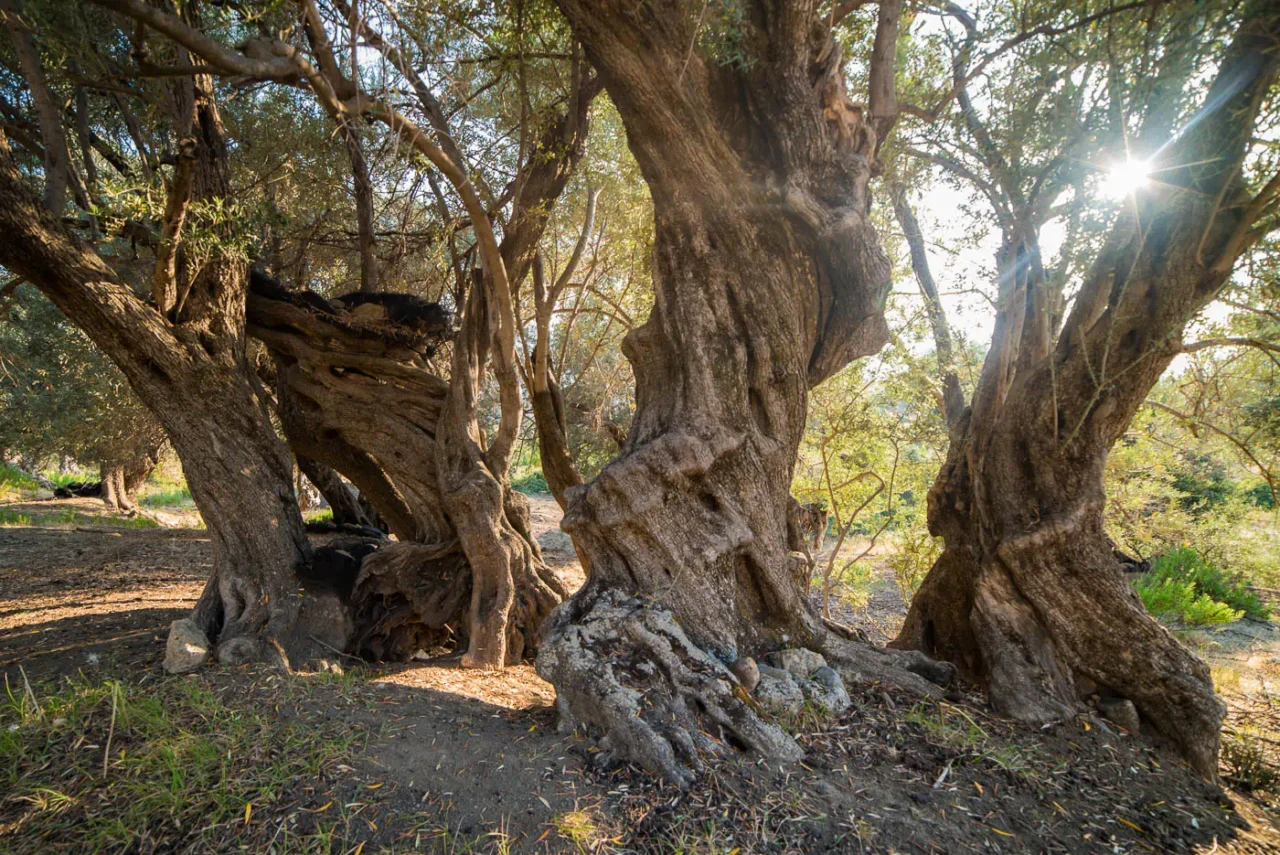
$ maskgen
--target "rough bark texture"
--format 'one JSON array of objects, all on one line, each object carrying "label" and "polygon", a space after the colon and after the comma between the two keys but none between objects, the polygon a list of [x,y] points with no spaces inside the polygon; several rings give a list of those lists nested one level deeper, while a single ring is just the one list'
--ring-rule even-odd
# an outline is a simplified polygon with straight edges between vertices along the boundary
[{"label": "rough bark texture", "polygon": [[[249,298],[249,331],[269,348],[276,362],[280,417],[294,450],[346,475],[381,514],[402,543],[383,548],[363,564],[354,595],[357,642],[363,653],[378,658],[404,658],[453,636],[487,655],[482,664],[496,667],[522,659],[536,648],[539,625],[568,592],[545,565],[528,533],[527,510],[518,494],[487,472],[466,478],[479,448],[477,438],[455,422],[446,429],[451,382],[436,375],[427,359],[451,332],[447,324],[430,332],[365,319],[334,306],[329,312],[317,309],[315,300],[260,285]],[[478,566],[490,568],[496,594],[487,591],[479,609],[473,606]],[[475,346],[475,331],[454,339],[453,352]],[[483,306],[472,307],[466,316],[484,318]]]},{"label": "rough bark texture", "polygon": [[142,439],[140,447],[133,449],[123,457],[103,462],[100,467],[103,500],[112,510],[133,512],[137,510],[136,493],[158,464],[164,441],[162,435],[150,439]]},{"label": "rough bark texture", "polygon": [[1240,164],[1264,95],[1277,78],[1280,14],[1274,4],[1255,2],[1244,6],[1241,27],[1226,54],[1202,117],[1160,155],[1161,182],[1142,192],[1134,209],[1116,226],[1051,350],[1032,327],[1036,282],[1017,272],[1030,266],[1020,257],[1003,259],[1009,290],[1002,298],[995,339],[969,412],[955,428],[948,460],[929,495],[930,529],[945,539],[945,551],[921,587],[896,645],[948,659],[987,684],[996,709],[1030,721],[1073,715],[1082,689],[1129,698],[1149,724],[1172,740],[1198,772],[1214,778],[1224,707],[1214,694],[1208,668],[1147,614],[1123,574],[1102,527],[1106,454],[1180,347],[1183,327],[1225,285],[1257,212],[1240,177]]},{"label": "rough bark texture", "polygon": [[[788,548],[789,485],[805,418],[807,389],[887,340],[882,304],[889,285],[889,266],[866,212],[871,150],[844,93],[839,52],[820,13],[813,6],[783,2],[757,4],[744,24],[745,65],[704,61],[696,47],[697,10],[676,2],[619,7],[590,0],[560,0],[561,7],[617,106],[655,205],[654,308],[649,320],[623,340],[636,375],[637,412],[623,453],[590,484],[569,490],[564,523],[588,569],[587,586],[552,615],[538,662],[539,672],[556,686],[568,716],[601,728],[617,753],[681,784],[690,780],[691,750],[711,739],[785,761],[796,755],[790,739],[758,719],[724,673],[709,671],[698,652],[724,663],[784,646],[818,649],[854,679],[876,678],[924,692],[931,686],[906,667],[944,679],[947,671],[829,634],[804,598],[807,560]],[[658,630],[678,624],[688,645]],[[671,660],[700,675],[693,682]]]},{"label": "rough bark texture", "polygon": [[573,460],[568,441],[568,428],[562,391],[555,378],[548,376],[543,389],[534,389],[530,394],[530,402],[536,426],[542,472],[553,496],[563,509],[567,506],[566,491],[584,482]]},{"label": "rough bark texture", "polygon": [[[244,270],[229,262],[214,258],[191,285],[181,321],[173,323],[137,298],[92,251],[77,245],[33,198],[5,152],[0,152],[0,262],[37,286],[119,366],[135,392],[163,425],[182,463],[194,499],[208,527],[214,558],[214,573],[192,616],[204,632],[219,643],[219,658],[236,662],[282,649],[294,661],[307,659],[316,649],[299,611],[312,608],[312,600],[300,598],[296,570],[310,554],[292,492],[290,459],[253,388],[243,350]],[[189,85],[189,123],[198,148],[194,190],[197,198],[224,196],[230,192],[221,127],[208,77],[196,77]],[[314,629],[333,640],[332,621],[320,620]]]}]

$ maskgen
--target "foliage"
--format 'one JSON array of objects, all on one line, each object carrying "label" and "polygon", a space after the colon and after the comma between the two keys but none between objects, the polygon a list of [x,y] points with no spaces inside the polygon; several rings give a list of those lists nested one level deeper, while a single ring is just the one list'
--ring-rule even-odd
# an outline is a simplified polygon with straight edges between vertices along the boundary
[{"label": "foliage", "polygon": [[1266,619],[1270,617],[1270,609],[1252,592],[1247,589],[1246,582],[1237,575],[1229,575],[1220,568],[1212,564],[1192,548],[1184,546],[1167,551],[1154,559],[1149,576],[1155,579],[1169,579],[1190,582],[1198,594],[1202,594],[1256,619]]},{"label": "foliage", "polygon": [[7,308],[9,319],[0,329],[0,448],[38,460],[65,455],[89,463],[119,459],[159,440],[160,426],[133,394],[119,370],[96,349],[93,344],[35,289],[26,285],[19,287]]},{"label": "foliage", "polygon": [[1268,761],[1265,753],[1257,737],[1250,733],[1227,733],[1223,739],[1221,753],[1222,762],[1227,768],[1226,776],[1234,786],[1246,791],[1273,790],[1280,781],[1280,775]]},{"label": "foliage", "polygon": [[518,477],[514,477],[511,482],[514,489],[525,494],[549,494],[549,487],[543,473],[538,469],[531,469]]},{"label": "foliage", "polygon": [[1148,611],[1159,619],[1182,623],[1191,626],[1200,626],[1227,623],[1240,619],[1243,613],[1198,592],[1192,582],[1151,576],[1144,576],[1135,583],[1135,588]]},{"label": "foliage", "polygon": [[929,534],[926,526],[913,520],[912,524],[904,526],[894,539],[895,550],[886,560],[905,603],[909,604],[942,551],[942,540]]},{"label": "foliage", "polygon": [[1229,575],[1189,547],[1184,546],[1169,550],[1153,560],[1151,569],[1135,582],[1135,588],[1150,613],[1158,617],[1192,626],[1200,626],[1232,622],[1246,615],[1258,619],[1270,618],[1270,609],[1249,589],[1241,578]]},{"label": "foliage", "polygon": [[142,497],[141,503],[148,507],[171,507],[191,505],[192,501],[190,490],[185,485],[180,487],[163,489],[148,493]]}]

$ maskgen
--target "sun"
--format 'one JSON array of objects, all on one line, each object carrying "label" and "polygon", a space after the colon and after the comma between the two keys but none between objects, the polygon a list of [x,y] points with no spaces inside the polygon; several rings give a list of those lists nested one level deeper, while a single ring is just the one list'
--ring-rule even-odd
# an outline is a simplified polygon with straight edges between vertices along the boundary
[{"label": "sun", "polygon": [[1129,198],[1147,185],[1151,172],[1149,164],[1145,161],[1127,160],[1116,164],[1107,169],[1102,181],[1101,190],[1106,197],[1117,200]]}]

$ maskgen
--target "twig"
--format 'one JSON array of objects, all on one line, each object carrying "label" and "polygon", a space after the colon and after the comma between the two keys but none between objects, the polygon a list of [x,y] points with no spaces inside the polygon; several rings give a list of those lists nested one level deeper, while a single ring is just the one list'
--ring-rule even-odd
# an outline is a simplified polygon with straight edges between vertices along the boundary
[{"label": "twig", "polygon": [[25,696],[29,699],[38,719],[43,719],[43,712],[38,703],[23,667],[19,664],[19,670],[23,680]]},{"label": "twig", "polygon": [[350,659],[354,661],[363,663],[363,660],[356,656],[349,654],[337,649],[313,635],[309,635],[310,639],[323,647],[340,656]]},{"label": "twig", "polygon": [[103,778],[105,779],[108,774],[110,749],[114,734],[120,685],[118,681],[112,684],[112,712],[108,736],[105,745],[103,763]]}]

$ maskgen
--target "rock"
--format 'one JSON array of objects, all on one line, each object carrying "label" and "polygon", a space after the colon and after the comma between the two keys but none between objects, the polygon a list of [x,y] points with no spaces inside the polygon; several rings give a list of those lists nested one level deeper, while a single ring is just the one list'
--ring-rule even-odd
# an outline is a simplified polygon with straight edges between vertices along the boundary
[{"label": "rock", "polygon": [[805,697],[794,677],[787,671],[767,666],[759,666],[759,679],[754,691],[754,697],[766,711],[776,715],[791,714],[797,713],[803,708]]},{"label": "rock", "polygon": [[739,683],[749,692],[754,690],[760,679],[760,671],[755,660],[750,657],[741,657],[732,663],[729,670],[737,678]]},{"label": "rock", "polygon": [[806,699],[813,705],[832,715],[839,715],[851,706],[852,702],[840,676],[835,670],[827,666],[822,666],[814,671],[809,678],[800,681],[800,687]]},{"label": "rock", "polygon": [[1103,717],[1134,735],[1139,734],[1140,724],[1140,718],[1135,706],[1129,699],[1115,697],[1104,697],[1099,700],[1098,707]]},{"label": "rock", "polygon": [[35,501],[47,501],[55,498],[55,492],[44,488],[40,488],[35,491]]},{"label": "rock", "polygon": [[817,669],[827,666],[827,662],[821,654],[802,648],[791,648],[773,652],[766,656],[765,660],[768,664],[786,671],[799,679],[807,679]]},{"label": "rock", "polygon": [[209,658],[211,645],[205,633],[189,619],[185,618],[171,623],[163,666],[166,672],[172,674],[188,673],[201,667]]},{"label": "rock", "polygon": [[565,532],[553,529],[544,532],[537,537],[538,544],[544,552],[572,557],[577,557],[571,537]]}]

